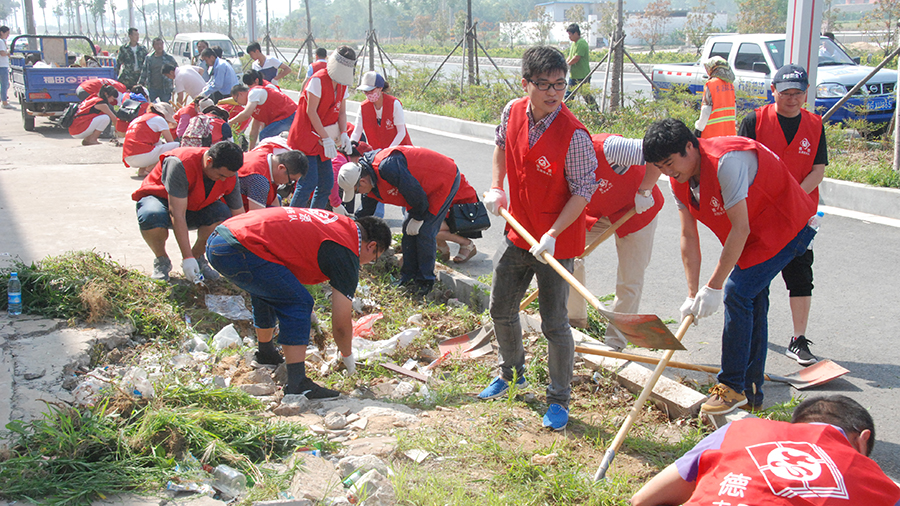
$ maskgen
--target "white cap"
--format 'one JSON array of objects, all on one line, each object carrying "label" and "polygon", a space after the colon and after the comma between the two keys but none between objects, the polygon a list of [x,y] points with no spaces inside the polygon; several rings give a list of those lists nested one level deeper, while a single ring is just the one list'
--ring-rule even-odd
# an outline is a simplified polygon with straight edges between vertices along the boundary
[{"label": "white cap", "polygon": [[353,200],[355,196],[355,191],[356,185],[359,181],[361,176],[361,166],[354,162],[348,162],[341,167],[338,174],[337,180],[339,187],[344,191],[342,202],[349,202]]}]

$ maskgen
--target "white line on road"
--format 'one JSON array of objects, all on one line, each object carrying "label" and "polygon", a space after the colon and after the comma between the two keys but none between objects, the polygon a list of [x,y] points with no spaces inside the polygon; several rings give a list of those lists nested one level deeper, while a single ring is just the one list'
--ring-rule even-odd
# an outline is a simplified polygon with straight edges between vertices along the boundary
[{"label": "white line on road", "polygon": [[477,143],[494,146],[495,142],[491,140],[454,133],[434,129],[417,125],[407,124],[407,128],[410,129],[420,131],[431,134]]},{"label": "white line on road", "polygon": [[818,209],[827,215],[834,215],[858,220],[892,227],[896,228],[900,228],[900,220],[892,218],[880,216],[862,212],[827,206],[823,206],[819,205]]}]

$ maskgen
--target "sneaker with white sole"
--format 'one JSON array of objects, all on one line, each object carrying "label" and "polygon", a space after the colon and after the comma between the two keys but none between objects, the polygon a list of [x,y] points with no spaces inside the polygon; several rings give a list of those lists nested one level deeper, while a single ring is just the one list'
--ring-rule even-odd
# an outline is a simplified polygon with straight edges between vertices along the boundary
[{"label": "sneaker with white sole", "polygon": [[809,345],[814,344],[802,335],[797,337],[793,337],[785,353],[789,357],[796,360],[801,366],[807,366],[817,363],[817,358],[809,351]]},{"label": "sneaker with white sole", "polygon": [[169,281],[169,274],[172,268],[171,260],[167,257],[158,257],[154,259],[153,266],[153,272],[150,278],[165,281]]},{"label": "sneaker with white sole", "polygon": [[218,272],[213,269],[208,262],[205,257],[201,257],[198,261],[200,267],[201,273],[204,277],[204,281],[210,282],[219,280],[221,276]]},{"label": "sneaker with white sole", "polygon": [[712,415],[723,415],[732,412],[737,408],[747,404],[747,397],[724,384],[718,383],[709,390],[710,395],[707,399],[701,406],[701,412]]},{"label": "sneaker with white sole", "polygon": [[[478,398],[482,400],[491,400],[501,397],[507,393],[510,387],[509,383],[501,377],[497,376],[481,393],[478,394]],[[527,387],[527,382],[524,377],[519,377],[515,384],[519,388]]]},{"label": "sneaker with white sole", "polygon": [[568,410],[557,404],[551,404],[543,418],[542,423],[543,427],[549,428],[555,431],[561,431],[567,426],[568,420]]}]

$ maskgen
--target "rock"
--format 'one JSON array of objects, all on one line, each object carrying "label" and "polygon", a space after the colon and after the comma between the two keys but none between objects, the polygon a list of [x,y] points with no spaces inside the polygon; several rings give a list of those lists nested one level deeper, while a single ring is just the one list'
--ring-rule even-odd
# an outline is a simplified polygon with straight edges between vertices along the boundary
[{"label": "rock", "polygon": [[276,415],[283,416],[296,416],[308,410],[310,402],[305,395],[299,394],[289,394],[284,396],[279,406],[272,410]]},{"label": "rock", "polygon": [[275,387],[274,383],[272,384],[248,384],[240,385],[240,389],[246,393],[253,396],[264,396],[273,394],[275,391]]},{"label": "rock", "polygon": [[400,422],[405,425],[413,424],[419,421],[418,417],[412,414],[389,408],[373,406],[367,406],[359,411],[357,414],[361,417],[369,419],[383,417],[390,417],[396,422]]},{"label": "rock", "polygon": [[325,428],[331,430],[336,430],[343,429],[347,424],[347,418],[342,414],[335,412],[329,412],[324,418]]},{"label": "rock", "polygon": [[348,429],[360,431],[364,430],[367,426],[368,422],[368,418],[359,418],[359,419],[347,425]]},{"label": "rock", "polygon": [[418,353],[418,358],[425,361],[431,362],[440,357],[439,353],[429,348],[421,348]]},{"label": "rock", "polygon": [[345,446],[347,450],[346,456],[356,456],[373,455],[387,458],[394,452],[397,442],[396,438],[391,436],[377,436],[379,437],[360,438],[347,442]]},{"label": "rock", "polygon": [[373,469],[379,471],[383,476],[388,476],[390,472],[385,462],[373,455],[364,455],[362,456],[348,456],[341,459],[338,463],[338,467],[342,478],[346,478],[358,469]]},{"label": "rock", "polygon": [[223,376],[217,375],[213,377],[213,385],[217,388],[227,388],[227,387],[229,383]]},{"label": "rock", "polygon": [[249,384],[274,384],[271,373],[266,369],[261,368],[252,371],[243,377],[243,382]]},{"label": "rock", "polygon": [[360,504],[364,506],[394,506],[396,502],[395,493],[393,487],[388,479],[378,471],[373,469],[361,477],[351,488],[351,493],[358,498],[366,498]]},{"label": "rock", "polygon": [[352,391],[349,396],[353,398],[366,399],[376,399],[376,393],[372,391],[372,390],[365,386],[360,386]]},{"label": "rock", "polygon": [[330,494],[343,490],[341,479],[333,464],[323,458],[303,453],[295,453],[292,459],[294,463],[298,465],[298,470],[293,476],[289,490],[294,497],[311,499],[315,501],[320,501]]},{"label": "rock", "polygon": [[32,380],[37,379],[43,377],[46,373],[46,369],[47,368],[43,369],[39,372],[35,373],[31,372],[27,373],[24,374],[24,379],[27,380]]},{"label": "rock", "polygon": [[371,390],[377,397],[391,397],[396,387],[394,384],[388,383],[382,383],[373,386]]},{"label": "rock", "polygon": [[272,374],[273,380],[278,384],[287,384],[287,374],[285,362],[277,366],[275,370]]},{"label": "rock", "polygon": [[391,395],[392,398],[399,399],[413,394],[415,390],[415,386],[410,382],[405,381],[401,381],[395,388]]}]

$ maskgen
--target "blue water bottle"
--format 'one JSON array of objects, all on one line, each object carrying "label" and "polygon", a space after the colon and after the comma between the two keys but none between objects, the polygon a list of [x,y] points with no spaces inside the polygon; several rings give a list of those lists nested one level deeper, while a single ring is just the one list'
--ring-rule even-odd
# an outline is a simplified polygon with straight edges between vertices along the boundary
[{"label": "blue water bottle", "polygon": [[14,317],[22,314],[22,305],[21,284],[16,272],[12,272],[7,288],[8,296],[8,316]]}]

